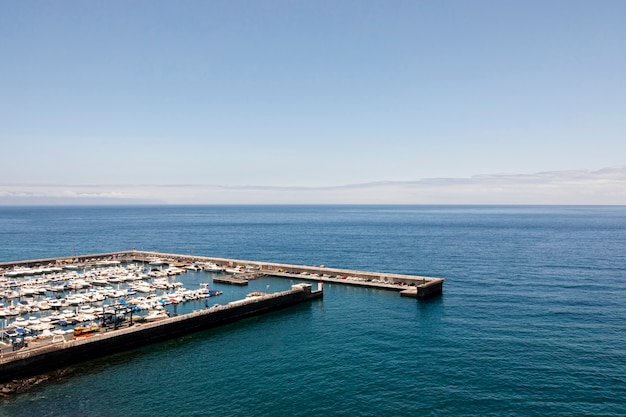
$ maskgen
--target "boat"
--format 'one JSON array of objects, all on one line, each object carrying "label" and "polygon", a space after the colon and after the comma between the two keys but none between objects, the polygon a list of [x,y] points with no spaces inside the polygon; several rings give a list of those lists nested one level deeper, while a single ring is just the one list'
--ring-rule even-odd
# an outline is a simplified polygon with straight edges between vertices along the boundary
[{"label": "boat", "polygon": [[163,265],[164,262],[159,258],[152,258],[148,260],[148,264],[154,266],[158,266]]},{"label": "boat", "polygon": [[55,309],[59,309],[64,307],[68,305],[65,299],[51,299],[48,303],[51,308]]},{"label": "boat", "polygon": [[76,295],[71,295],[66,297],[66,301],[68,305],[73,306],[77,306],[85,302],[84,298],[80,296]]},{"label": "boat", "polygon": [[220,266],[214,263],[209,262],[204,265],[204,270],[206,271],[219,272],[223,270],[224,269]]},{"label": "boat", "polygon": [[51,284],[48,288],[48,290],[52,292],[61,292],[66,290],[66,285],[67,284],[58,282]]},{"label": "boat", "polygon": [[200,287],[196,292],[200,297],[201,298],[205,298],[213,296],[221,295],[223,291],[216,290],[212,290],[208,288],[209,283],[205,282],[201,282],[203,283],[200,283]]},{"label": "boat", "polygon": [[160,272],[168,276],[173,276],[178,275],[185,271],[186,269],[187,268],[183,269],[176,267],[170,267]]},{"label": "boat", "polygon": [[95,309],[91,306],[86,304],[82,305],[81,305],[79,309],[79,314],[93,314],[95,313]]},{"label": "boat", "polygon": [[159,310],[150,310],[147,315],[137,318],[136,320],[140,322],[151,322],[156,321],[167,318],[169,317],[169,313],[166,309],[163,309]]},{"label": "boat", "polygon": [[14,322],[9,325],[9,326],[14,327],[26,327],[24,326],[28,325],[28,320],[25,318],[20,316],[15,319]]},{"label": "boat", "polygon": [[101,278],[95,278],[90,281],[91,284],[97,286],[105,286],[109,285],[109,280],[108,280],[103,277]]},{"label": "boat", "polygon": [[50,300],[48,299],[44,299],[40,301],[37,304],[40,310],[47,310],[51,309]]},{"label": "boat", "polygon": [[200,266],[195,264],[192,264],[190,265],[185,266],[186,271],[187,270],[194,271],[198,271],[202,270],[202,266],[201,268]]}]

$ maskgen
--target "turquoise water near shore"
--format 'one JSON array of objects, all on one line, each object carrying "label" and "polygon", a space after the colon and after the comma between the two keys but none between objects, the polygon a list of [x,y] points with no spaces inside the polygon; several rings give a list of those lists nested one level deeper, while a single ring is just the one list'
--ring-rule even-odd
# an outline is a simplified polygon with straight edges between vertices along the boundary
[{"label": "turquoise water near shore", "polygon": [[[0,207],[0,261],[124,250],[131,248],[222,257],[445,277],[444,295],[424,302],[403,298],[394,292],[337,285],[325,285],[325,299],[85,364],[68,377],[0,402],[0,416],[225,415],[439,416],[443,415],[626,416],[626,207],[328,206],[166,206],[154,207]],[[270,278],[259,280],[246,289],[226,288],[222,302],[257,288],[286,289],[292,282]],[[184,278],[192,281],[204,279],[197,272]]]}]

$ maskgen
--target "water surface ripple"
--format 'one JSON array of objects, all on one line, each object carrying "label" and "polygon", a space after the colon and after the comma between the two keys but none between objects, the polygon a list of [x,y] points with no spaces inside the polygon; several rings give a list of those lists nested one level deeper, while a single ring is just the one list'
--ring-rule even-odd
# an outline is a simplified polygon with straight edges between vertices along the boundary
[{"label": "water surface ripple", "polygon": [[[312,206],[169,206],[163,207],[0,207],[0,261],[133,249],[139,249],[345,268],[446,277],[443,297],[425,301],[406,299],[393,292],[327,284],[325,299],[85,364],[69,377],[0,402],[0,416],[32,415],[43,416],[181,415],[338,416],[521,416],[626,416],[626,207]],[[273,291],[289,287],[290,281],[267,278],[241,290],[226,286],[223,301],[269,285]],[[207,279],[200,271],[183,277],[192,285]]]}]

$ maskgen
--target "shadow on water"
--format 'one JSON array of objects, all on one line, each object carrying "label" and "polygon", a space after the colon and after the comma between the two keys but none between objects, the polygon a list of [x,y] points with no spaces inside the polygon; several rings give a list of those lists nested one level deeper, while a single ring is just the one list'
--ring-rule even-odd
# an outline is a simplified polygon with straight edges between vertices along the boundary
[{"label": "shadow on water", "polygon": [[441,315],[443,312],[444,307],[445,295],[441,294],[436,296],[430,297],[423,299],[416,299],[415,304],[416,310],[420,317],[428,316]]},{"label": "shadow on water", "polygon": [[[245,318],[208,329],[202,330],[171,339],[108,355],[65,367],[39,375],[22,379],[24,383],[22,389],[4,400],[5,402],[16,395],[26,393],[34,395],[52,385],[58,385],[70,383],[80,383],[81,379],[99,375],[104,375],[108,372],[116,373],[131,365],[135,366],[156,363],[186,355],[193,355],[194,351],[200,352],[204,351],[213,339],[219,338],[223,339],[242,332],[255,332],[261,330],[267,323],[288,321],[291,316],[311,312],[313,308],[312,304],[322,305],[322,301],[312,301],[283,309]],[[26,384],[27,380],[36,381],[36,383]],[[3,401],[0,396],[0,405]]]}]

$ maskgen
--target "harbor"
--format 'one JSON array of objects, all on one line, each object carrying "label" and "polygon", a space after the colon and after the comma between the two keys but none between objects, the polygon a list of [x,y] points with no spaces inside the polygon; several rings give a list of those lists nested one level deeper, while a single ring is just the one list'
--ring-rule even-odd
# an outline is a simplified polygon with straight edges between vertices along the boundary
[{"label": "harbor", "polygon": [[[424,298],[442,293],[443,279],[415,276],[346,270],[320,266],[305,266],[131,250],[127,252],[104,253],[60,258],[6,262],[0,264],[0,382],[33,375],[72,364],[223,324],[322,297],[324,283],[371,287],[398,292],[403,296]],[[278,292],[262,291],[253,291],[243,298],[222,302],[220,297],[227,286],[242,287],[266,276],[293,284],[290,289]],[[183,283],[179,278],[186,274],[195,278]],[[192,281],[198,288],[187,288]],[[213,288],[222,284],[221,290]]]}]

